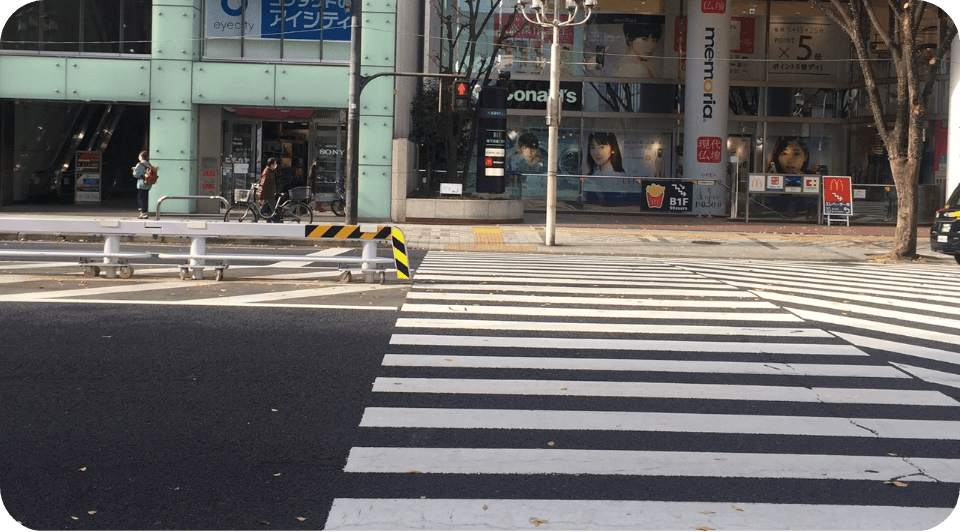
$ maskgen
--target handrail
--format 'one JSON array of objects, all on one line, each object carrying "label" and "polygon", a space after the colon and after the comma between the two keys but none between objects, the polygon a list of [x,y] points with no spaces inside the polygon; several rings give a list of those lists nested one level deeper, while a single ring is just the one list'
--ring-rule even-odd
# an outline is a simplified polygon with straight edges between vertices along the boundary
[{"label": "handrail", "polygon": [[229,201],[225,198],[221,196],[163,196],[158,201],[156,211],[155,219],[159,221],[161,212],[161,205],[165,200],[172,199],[197,200],[205,199],[214,200],[219,200],[223,206],[229,209],[230,205]]}]

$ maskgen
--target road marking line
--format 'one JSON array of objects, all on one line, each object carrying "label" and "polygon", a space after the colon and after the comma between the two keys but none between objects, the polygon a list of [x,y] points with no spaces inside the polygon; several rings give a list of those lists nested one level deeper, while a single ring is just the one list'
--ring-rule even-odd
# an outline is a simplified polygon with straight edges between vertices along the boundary
[{"label": "road marking line", "polygon": [[[790,312],[807,321],[812,321],[873,331],[882,330],[884,333],[907,337],[915,340],[920,339],[930,340],[951,345],[960,345],[960,335],[949,334],[927,329],[908,327],[886,323],[848,317],[801,309],[789,308],[783,310]],[[945,361],[954,361],[958,358],[954,356]],[[865,337],[856,336],[858,342]]]},{"label": "road marking line", "polygon": [[960,364],[960,353],[921,346],[914,345],[895,342],[874,338],[855,335],[847,333],[831,331],[831,333],[844,340],[852,344],[860,347],[869,348],[892,352],[914,357],[954,364]]},{"label": "road marking line", "polygon": [[817,376],[883,378],[911,378],[902,372],[888,366],[824,364],[803,364],[789,363],[708,361],[611,359],[592,358],[520,357],[397,354],[385,354],[381,365],[391,367],[430,367],[518,369],[596,371],[619,371],[686,373],[774,375],[783,376]]},{"label": "road marking line", "polygon": [[521,303],[532,303],[562,305],[597,305],[651,307],[727,308],[734,309],[744,308],[765,309],[779,309],[776,305],[768,302],[755,300],[747,301],[713,300],[639,299],[557,296],[506,294],[482,294],[446,291],[442,292],[430,292],[412,291],[407,294],[407,299],[423,300],[500,302]]},{"label": "road marking line", "polygon": [[582,318],[586,312],[592,317],[597,318],[645,319],[658,320],[682,320],[691,323],[701,321],[753,321],[776,322],[798,322],[803,321],[795,315],[783,312],[771,313],[752,313],[681,311],[594,309],[566,308],[493,306],[494,305],[455,305],[403,303],[402,312],[451,314],[508,315],[533,316],[566,317]]},{"label": "road marking line", "polygon": [[538,518],[544,519],[549,530],[851,530],[924,530],[932,528],[950,517],[953,508],[843,505],[750,503],[733,500],[725,502],[711,501],[674,502],[670,501],[487,499],[357,499],[337,498],[333,502],[324,530],[534,530],[532,522]]},{"label": "road marking line", "polygon": [[488,320],[421,318],[398,318],[395,327],[401,328],[450,329],[481,330],[544,331],[556,332],[560,331],[579,332],[667,335],[702,335],[779,337],[802,338],[833,338],[832,334],[819,329],[791,327],[756,327],[710,326],[702,325],[692,326],[659,324],[564,322]]},{"label": "road marking line", "polygon": [[843,388],[699,384],[682,383],[550,380],[468,379],[437,379],[378,377],[373,386],[373,392],[490,395],[592,397],[616,397],[699,400],[785,401],[790,402],[836,404],[883,404],[960,407],[959,402],[939,392],[922,390],[860,389]]},{"label": "road marking line", "polygon": [[960,440],[960,421],[946,421],[796,416],[634,412],[483,409],[408,408],[368,407],[364,412],[360,427],[456,429],[530,430],[552,430],[695,433],[845,437],[892,438],[942,440]]},{"label": "road marking line", "polygon": [[892,479],[899,479],[911,482],[960,482],[960,460],[935,458],[872,456],[762,453],[640,451],[610,450],[431,448],[388,448],[354,447],[350,451],[344,471],[350,473],[404,473],[408,472],[456,474],[557,474],[582,475],[673,476],[729,478],[756,478],[832,480],[866,480],[880,483]]}]

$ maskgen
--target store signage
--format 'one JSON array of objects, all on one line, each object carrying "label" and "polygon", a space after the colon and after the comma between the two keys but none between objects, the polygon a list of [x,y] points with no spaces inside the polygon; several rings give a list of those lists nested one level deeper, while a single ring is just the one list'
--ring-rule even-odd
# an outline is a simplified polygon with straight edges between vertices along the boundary
[{"label": "store signage", "polygon": [[[546,110],[546,106],[549,95],[549,82],[537,80],[511,80],[508,87],[507,98],[507,109],[531,109]],[[578,111],[582,110],[582,84],[573,82],[560,82],[559,97],[562,110]]]},{"label": "store signage", "polygon": [[210,38],[237,37],[243,36],[257,38],[339,41],[350,42],[351,24],[351,15],[343,6],[343,0],[318,0],[304,1],[274,0],[207,0],[205,13],[206,25],[205,37]]},{"label": "store signage", "polygon": [[642,188],[641,211],[687,212],[692,210],[693,187],[694,183],[690,181],[676,182],[662,181],[652,181],[642,180]]},{"label": "store signage", "polygon": [[851,177],[847,176],[823,176],[823,215],[852,215],[853,211],[852,206]]},{"label": "store signage", "polygon": [[75,183],[75,203],[99,203],[101,200],[101,168],[102,156],[101,152],[95,151],[76,151],[75,168],[76,172]]}]

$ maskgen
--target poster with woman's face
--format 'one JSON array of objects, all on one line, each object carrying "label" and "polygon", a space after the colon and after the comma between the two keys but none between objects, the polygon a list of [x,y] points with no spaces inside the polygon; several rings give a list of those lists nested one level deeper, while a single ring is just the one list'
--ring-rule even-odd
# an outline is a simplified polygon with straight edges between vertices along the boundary
[{"label": "poster with woman's face", "polygon": [[649,132],[616,130],[618,131],[594,131],[587,134],[585,147],[583,147],[584,161],[582,172],[584,176],[627,177],[663,177],[667,174],[670,141],[665,134]]},{"label": "poster with woman's face", "polygon": [[663,77],[664,25],[665,16],[659,15],[614,14],[596,14],[586,26],[584,40],[584,75],[598,77],[614,77],[655,79]]}]

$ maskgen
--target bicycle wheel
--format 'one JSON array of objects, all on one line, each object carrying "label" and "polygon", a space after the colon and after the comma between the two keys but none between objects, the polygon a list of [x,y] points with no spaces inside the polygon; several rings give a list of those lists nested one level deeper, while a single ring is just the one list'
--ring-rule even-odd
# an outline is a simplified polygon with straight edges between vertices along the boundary
[{"label": "bicycle wheel", "polygon": [[250,204],[244,203],[238,203],[228,209],[224,217],[224,221],[249,222],[257,222],[258,217],[254,209]]},{"label": "bicycle wheel", "polygon": [[296,206],[295,204],[288,204],[280,207],[280,221],[283,223],[308,223],[312,218],[311,213],[307,213],[303,218],[295,212]]},{"label": "bicycle wheel", "polygon": [[340,199],[337,199],[330,202],[330,207],[332,212],[337,216],[344,216],[345,214],[344,209],[345,205],[344,201]]},{"label": "bicycle wheel", "polygon": [[313,211],[307,203],[295,202],[287,206],[287,209],[300,220],[297,223],[312,223],[313,219]]}]

